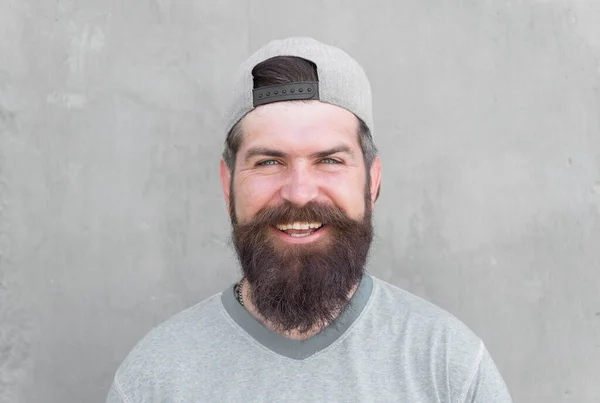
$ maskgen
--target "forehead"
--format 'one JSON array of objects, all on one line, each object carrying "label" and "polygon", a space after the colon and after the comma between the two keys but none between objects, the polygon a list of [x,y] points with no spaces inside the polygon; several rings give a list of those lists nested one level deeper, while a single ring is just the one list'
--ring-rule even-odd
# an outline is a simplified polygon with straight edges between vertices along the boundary
[{"label": "forehead", "polygon": [[243,141],[240,152],[252,147],[260,146],[279,147],[290,153],[301,153],[344,144],[354,149],[360,149],[358,138],[359,123],[355,115],[349,111],[340,107],[318,101],[310,101],[304,102],[293,101],[289,102],[281,102],[260,106],[248,114],[242,122]]}]

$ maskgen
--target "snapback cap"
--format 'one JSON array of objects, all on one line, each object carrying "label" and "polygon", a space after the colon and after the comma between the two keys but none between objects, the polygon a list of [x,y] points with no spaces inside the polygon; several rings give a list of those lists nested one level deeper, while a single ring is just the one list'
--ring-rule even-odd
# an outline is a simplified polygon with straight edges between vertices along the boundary
[{"label": "snapback cap", "polygon": [[[373,135],[372,99],[370,83],[363,69],[357,62],[341,49],[325,44],[308,37],[292,37],[272,41],[260,48],[241,64],[234,79],[233,90],[226,112],[226,134],[248,113],[258,106],[275,102],[294,100],[318,100],[338,106],[348,110],[365,122]],[[314,63],[317,69],[318,82],[312,81],[275,85],[254,89],[252,71],[257,64],[277,56],[294,56],[306,59]]]}]

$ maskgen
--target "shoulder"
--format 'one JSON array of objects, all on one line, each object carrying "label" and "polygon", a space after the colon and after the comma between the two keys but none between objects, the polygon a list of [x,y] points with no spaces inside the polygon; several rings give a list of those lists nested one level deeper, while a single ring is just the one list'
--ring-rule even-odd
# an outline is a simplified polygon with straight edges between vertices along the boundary
[{"label": "shoulder", "polygon": [[150,330],[131,350],[116,371],[114,382],[116,388],[129,396],[144,400],[143,391],[151,390],[154,383],[159,382],[165,386],[180,373],[188,371],[187,366],[194,366],[200,354],[194,356],[191,352],[209,351],[213,350],[218,339],[214,334],[220,332],[224,324],[220,299],[222,293],[218,293],[175,315]]},{"label": "shoulder", "polygon": [[428,378],[439,381],[435,388],[448,396],[461,396],[473,378],[487,352],[483,342],[468,326],[452,314],[438,306],[424,299],[382,280],[374,278],[372,316],[376,318],[373,328],[384,329],[382,334],[391,339],[389,354],[394,356],[407,367],[407,371],[420,378]]},{"label": "shoulder", "polygon": [[462,362],[467,367],[471,367],[481,353],[482,341],[468,326],[451,313],[428,301],[383,280],[373,277],[374,284],[373,293],[374,316],[378,317],[379,325],[398,335],[404,343],[410,343],[412,349],[415,353],[449,355],[456,358],[455,363]]},{"label": "shoulder", "polygon": [[383,316],[392,316],[400,318],[410,322],[417,322],[429,327],[441,327],[461,333],[465,333],[465,337],[477,337],[462,321],[446,310],[425,299],[378,278],[371,276],[373,279],[373,303],[377,305],[376,308]]},{"label": "shoulder", "polygon": [[[182,344],[190,342],[196,342],[198,337],[202,337],[203,332],[199,332],[199,330],[206,330],[211,328],[218,321],[222,322],[219,314],[222,307],[220,301],[221,293],[218,293],[174,315],[156,326],[147,333],[134,348],[130,354],[134,354],[143,351],[153,351],[163,349],[169,347],[176,349]],[[175,339],[179,343],[173,343]]]}]

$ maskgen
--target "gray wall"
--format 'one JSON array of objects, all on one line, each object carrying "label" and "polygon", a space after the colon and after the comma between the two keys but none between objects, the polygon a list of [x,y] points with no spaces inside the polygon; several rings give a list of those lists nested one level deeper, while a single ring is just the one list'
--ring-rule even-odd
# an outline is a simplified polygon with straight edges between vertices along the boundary
[{"label": "gray wall", "polygon": [[236,1],[0,0],[0,402],[98,402],[104,399],[115,370],[128,351],[152,326],[232,284],[239,272],[228,240],[229,224],[218,178],[218,161],[224,136],[219,124],[229,77],[245,56],[272,38],[305,34],[346,49],[365,67],[373,86],[377,141],[383,160],[383,194],[376,206],[377,237],[370,266],[370,273],[428,299],[459,317],[483,338],[501,370],[516,402],[600,402],[600,73],[600,1],[453,0],[307,1],[294,3],[271,0]]}]

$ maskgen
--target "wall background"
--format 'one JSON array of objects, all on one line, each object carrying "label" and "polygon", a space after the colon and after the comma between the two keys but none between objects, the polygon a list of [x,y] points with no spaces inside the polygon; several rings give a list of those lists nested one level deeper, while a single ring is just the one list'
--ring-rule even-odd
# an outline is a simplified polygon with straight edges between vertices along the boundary
[{"label": "wall background", "polygon": [[428,299],[459,317],[485,340],[517,402],[600,402],[600,37],[600,1],[451,0],[323,1],[288,2],[272,0],[235,1],[0,0],[0,403],[103,402],[115,370],[128,351],[152,326],[234,283],[239,273],[228,239],[229,224],[218,177],[218,162],[224,137],[219,125],[229,78],[246,55],[271,39],[304,34],[345,49],[363,65],[373,84],[376,136],[384,166],[382,195],[376,206],[377,239],[372,254],[370,273]]}]

